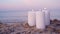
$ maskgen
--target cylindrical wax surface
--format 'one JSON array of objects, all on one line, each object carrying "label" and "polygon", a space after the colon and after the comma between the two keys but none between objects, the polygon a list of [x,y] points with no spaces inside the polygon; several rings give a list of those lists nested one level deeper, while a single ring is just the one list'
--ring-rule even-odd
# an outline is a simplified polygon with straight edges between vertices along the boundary
[{"label": "cylindrical wax surface", "polygon": [[40,11],[37,11],[36,14],[36,28],[39,29],[45,29],[44,17],[44,12]]},{"label": "cylindrical wax surface", "polygon": [[45,25],[49,25],[50,23],[50,12],[46,10],[43,10],[43,11],[45,14]]},{"label": "cylindrical wax surface", "polygon": [[35,12],[33,11],[29,12],[28,13],[28,22],[29,26],[35,26],[36,25],[35,21],[36,23],[36,19]]}]

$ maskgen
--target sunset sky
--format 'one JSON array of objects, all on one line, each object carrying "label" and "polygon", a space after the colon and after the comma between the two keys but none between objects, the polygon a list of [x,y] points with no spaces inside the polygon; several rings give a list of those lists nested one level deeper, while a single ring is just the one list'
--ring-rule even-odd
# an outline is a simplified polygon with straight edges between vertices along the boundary
[{"label": "sunset sky", "polygon": [[14,21],[18,20],[18,21],[22,20],[26,20],[27,19],[26,15],[27,17],[27,12],[33,9],[36,10],[37,10],[41,9],[46,8],[51,12],[50,17],[52,19],[59,19],[60,21],[60,0],[0,0],[0,20],[7,21],[11,21],[9,20],[13,21],[14,19]]},{"label": "sunset sky", "polygon": [[24,10],[37,9],[44,8],[45,7],[51,9],[60,9],[60,0],[0,0],[0,10]]}]

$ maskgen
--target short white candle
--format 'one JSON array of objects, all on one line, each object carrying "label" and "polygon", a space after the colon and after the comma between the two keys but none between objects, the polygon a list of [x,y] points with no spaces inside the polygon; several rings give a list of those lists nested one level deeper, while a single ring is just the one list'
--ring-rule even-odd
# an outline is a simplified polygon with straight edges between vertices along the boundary
[{"label": "short white candle", "polygon": [[41,11],[45,13],[45,25],[49,25],[50,23],[50,12],[47,10],[46,9],[45,7],[44,10]]},{"label": "short white candle", "polygon": [[28,14],[28,22],[29,26],[35,26],[36,25],[35,21],[36,23],[36,19],[35,12],[33,11],[29,11]]},{"label": "short white candle", "polygon": [[44,17],[44,12],[40,11],[37,11],[36,14],[36,28],[39,29],[45,29]]}]

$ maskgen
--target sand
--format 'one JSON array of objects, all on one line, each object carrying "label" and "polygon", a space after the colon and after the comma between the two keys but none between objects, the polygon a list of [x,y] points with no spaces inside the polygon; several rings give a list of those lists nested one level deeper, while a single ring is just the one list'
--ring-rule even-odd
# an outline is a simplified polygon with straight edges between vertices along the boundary
[{"label": "sand", "polygon": [[8,24],[0,24],[0,34],[60,34],[60,24],[59,26],[60,22],[60,21],[51,21],[51,24],[45,27],[47,28],[43,30],[39,29],[35,29],[37,28],[34,26],[29,26],[27,22],[25,23],[15,23],[10,25]]}]

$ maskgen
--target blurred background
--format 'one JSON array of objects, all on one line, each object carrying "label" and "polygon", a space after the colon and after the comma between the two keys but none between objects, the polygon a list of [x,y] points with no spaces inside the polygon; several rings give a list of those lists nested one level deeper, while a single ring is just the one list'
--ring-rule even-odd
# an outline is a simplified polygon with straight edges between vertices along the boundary
[{"label": "blurred background", "polygon": [[5,23],[18,22],[28,21],[27,20],[28,16],[27,18],[27,12],[32,10],[33,8],[36,12],[37,11],[40,9],[47,8],[48,11],[50,11],[50,19],[56,19],[60,20],[60,3],[59,5],[60,1],[60,0],[0,0],[0,21],[4,22]]}]

